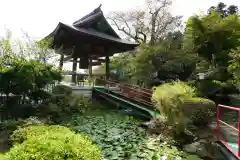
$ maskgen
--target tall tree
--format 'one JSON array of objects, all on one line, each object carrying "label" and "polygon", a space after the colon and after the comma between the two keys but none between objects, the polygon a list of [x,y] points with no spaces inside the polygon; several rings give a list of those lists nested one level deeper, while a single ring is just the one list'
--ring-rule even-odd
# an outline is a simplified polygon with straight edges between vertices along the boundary
[{"label": "tall tree", "polygon": [[235,5],[231,5],[227,7],[227,5],[222,2],[221,2],[216,6],[211,6],[208,11],[208,14],[211,14],[212,11],[214,11],[218,13],[220,13],[223,18],[228,16],[231,15],[237,14],[238,12],[239,11],[237,6]]},{"label": "tall tree", "polygon": [[169,7],[171,6],[172,2],[169,0],[146,0],[146,4],[147,8],[145,9],[134,9],[127,12],[114,12],[110,14],[108,18],[112,23],[114,25],[118,28],[119,31],[121,31],[129,37],[137,42],[140,42],[154,44],[158,42],[164,38],[168,33],[169,32],[174,31],[176,28],[181,26],[181,17],[179,16],[173,16],[170,12]]},{"label": "tall tree", "polygon": [[183,44],[184,49],[191,50],[195,53],[198,53],[198,55],[206,59],[213,67],[218,69],[221,74],[219,80],[225,80],[229,78],[228,74],[227,69],[229,62],[232,58],[229,54],[232,49],[234,49],[240,45],[240,18],[236,15],[230,15],[222,19],[222,14],[218,12],[210,12],[212,14],[200,17],[196,16],[189,19],[187,23],[186,30],[184,38],[184,46]]}]

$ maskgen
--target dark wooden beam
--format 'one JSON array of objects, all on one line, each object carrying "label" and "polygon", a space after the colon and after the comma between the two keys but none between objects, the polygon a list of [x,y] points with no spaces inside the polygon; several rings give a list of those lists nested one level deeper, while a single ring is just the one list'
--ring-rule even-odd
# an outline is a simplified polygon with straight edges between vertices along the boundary
[{"label": "dark wooden beam", "polygon": [[89,59],[89,75],[91,79],[92,77],[92,59]]},{"label": "dark wooden beam", "polygon": [[105,60],[106,66],[106,78],[109,79],[110,75],[110,61],[109,56],[106,56]]},{"label": "dark wooden beam", "polygon": [[63,66],[64,56],[65,55],[61,54],[60,59],[59,65],[59,69],[62,70]]},{"label": "dark wooden beam", "polygon": [[76,77],[77,65],[77,58],[74,58],[72,68],[73,75],[72,73],[72,83],[75,83],[75,85],[77,81]]},{"label": "dark wooden beam", "polygon": [[[92,60],[92,65],[100,65],[105,62],[105,59],[102,63],[102,61],[95,60]],[[68,62],[73,62],[75,60],[71,60]],[[80,63],[79,59],[77,62],[78,63]]]}]

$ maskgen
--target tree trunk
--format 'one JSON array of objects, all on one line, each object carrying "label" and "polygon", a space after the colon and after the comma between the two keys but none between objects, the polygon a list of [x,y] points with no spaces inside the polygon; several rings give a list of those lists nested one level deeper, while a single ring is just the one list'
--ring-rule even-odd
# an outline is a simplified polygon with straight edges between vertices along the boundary
[{"label": "tree trunk", "polygon": [[151,36],[149,44],[152,45],[155,43],[155,37],[156,23],[157,13],[156,12],[152,15],[151,26]]}]

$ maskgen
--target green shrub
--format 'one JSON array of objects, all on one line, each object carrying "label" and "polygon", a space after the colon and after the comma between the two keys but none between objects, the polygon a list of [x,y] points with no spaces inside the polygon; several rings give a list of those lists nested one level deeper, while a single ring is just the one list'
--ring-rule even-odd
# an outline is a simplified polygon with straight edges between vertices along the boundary
[{"label": "green shrub", "polygon": [[153,158],[151,159],[155,160],[159,160],[162,159],[163,156],[168,158],[166,159],[168,160],[179,160],[177,159],[182,160],[202,160],[202,159],[195,155],[191,155],[187,153],[180,151],[175,147],[167,145],[162,145],[159,150],[159,151],[155,153]]},{"label": "green shrub", "polygon": [[11,137],[12,141],[16,144],[17,143],[21,143],[30,137],[35,137],[49,133],[55,133],[70,134],[74,134],[68,128],[60,126],[52,125],[54,126],[30,126],[22,128],[18,128],[18,129],[14,131]]},{"label": "green shrub", "polygon": [[190,116],[196,112],[202,111],[203,112],[207,112],[209,110],[214,111],[216,106],[215,107],[215,102],[214,102],[210,100],[205,98],[193,97],[191,98],[186,98],[185,97],[184,102],[181,106],[182,110],[184,114],[184,115],[189,117]]},{"label": "green shrub", "polygon": [[21,125],[22,122],[21,121],[11,120],[6,120],[2,122],[0,122],[0,130],[7,130],[11,132],[12,132],[17,129],[18,126]]},{"label": "green shrub", "polygon": [[83,96],[72,94],[69,95],[65,94],[56,94],[58,95],[53,95],[50,101],[46,102],[47,103],[37,105],[38,112],[38,116],[43,118],[47,116],[53,121],[57,123],[61,121],[63,117],[68,116],[74,113],[84,113],[90,104],[89,102],[89,98]]},{"label": "green shrub", "polygon": [[82,159],[83,160],[101,160],[101,153],[98,147],[91,142],[86,136],[80,134],[76,134],[65,127],[57,126],[32,126],[28,127],[19,129],[14,133],[12,137],[16,144],[5,156],[6,160],[28,160],[32,159],[39,160],[63,160],[67,159],[76,160]]},{"label": "green shrub", "polygon": [[52,91],[54,95],[55,94],[57,95],[60,94],[71,95],[72,93],[72,88],[68,86],[64,85],[58,85],[54,87]]},{"label": "green shrub", "polygon": [[152,100],[156,102],[159,107],[160,113],[167,117],[168,122],[172,125],[179,127],[180,130],[184,130],[186,125],[187,119],[184,117],[181,106],[184,102],[184,100],[188,98],[188,99],[196,95],[196,91],[194,87],[191,87],[182,82],[178,81],[179,82],[167,83],[162,85],[158,87],[156,87],[152,97]]},{"label": "green shrub", "polygon": [[62,77],[61,76],[61,71],[51,65],[42,63],[38,61],[30,60],[25,60],[17,58],[12,58],[10,62],[9,59],[5,59],[5,57],[1,57],[3,58],[0,58],[1,61],[8,61],[8,64],[5,64],[0,67],[0,73],[1,77],[0,82],[0,87],[1,91],[7,95],[10,93],[17,95],[22,95],[26,96],[32,100],[36,102],[39,98],[35,95],[42,94],[42,90],[49,84],[51,84],[55,82],[56,81],[60,81]]},{"label": "green shrub", "polygon": [[184,112],[185,116],[190,117],[191,121],[196,125],[203,125],[208,124],[213,117],[215,113],[216,109],[216,103],[208,99],[202,98],[197,98],[193,97],[195,98],[186,99],[183,104],[182,107],[184,110]]},{"label": "green shrub", "polygon": [[176,131],[183,132],[186,128],[186,127],[189,122],[193,122],[194,124],[198,124],[201,122],[204,124],[208,122],[212,115],[212,112],[215,108],[215,103],[212,101],[207,99],[201,98],[196,97],[196,89],[182,82],[174,82],[172,83],[168,83],[155,88],[152,98],[153,101],[157,102],[157,103],[159,107],[160,113],[167,117],[168,122],[172,125],[173,125],[176,130]]},{"label": "green shrub", "polygon": [[203,80],[199,82],[198,83],[197,87],[198,85],[199,95],[202,96],[209,96],[213,95],[217,93],[220,93],[226,95],[230,94],[237,93],[239,92],[236,87],[234,82],[232,81],[227,81],[223,82],[216,80],[209,80],[205,79],[207,80]]},{"label": "green shrub", "polygon": [[5,160],[5,155],[1,153],[0,154],[0,160]]}]

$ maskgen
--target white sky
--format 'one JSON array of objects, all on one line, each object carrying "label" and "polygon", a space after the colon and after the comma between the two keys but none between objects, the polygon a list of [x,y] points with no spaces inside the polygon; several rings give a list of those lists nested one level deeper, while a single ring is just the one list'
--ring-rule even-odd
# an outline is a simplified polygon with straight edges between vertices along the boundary
[{"label": "white sky", "polygon": [[[76,20],[80,18],[86,14],[90,12],[95,8],[102,4],[102,10],[106,16],[110,11],[122,11],[137,7],[143,7],[144,3],[144,0],[0,0],[0,36],[4,36],[5,32],[4,28],[10,29],[13,33],[13,37],[19,38],[23,35],[21,29],[28,33],[32,38],[40,39],[48,35],[57,25],[59,21],[64,23],[71,24]],[[232,4],[240,6],[240,0],[173,0],[173,5],[172,10],[173,14],[178,15],[182,15],[184,21],[190,16],[201,11],[206,12],[209,7],[213,5],[217,5],[221,1],[228,5]]]}]

